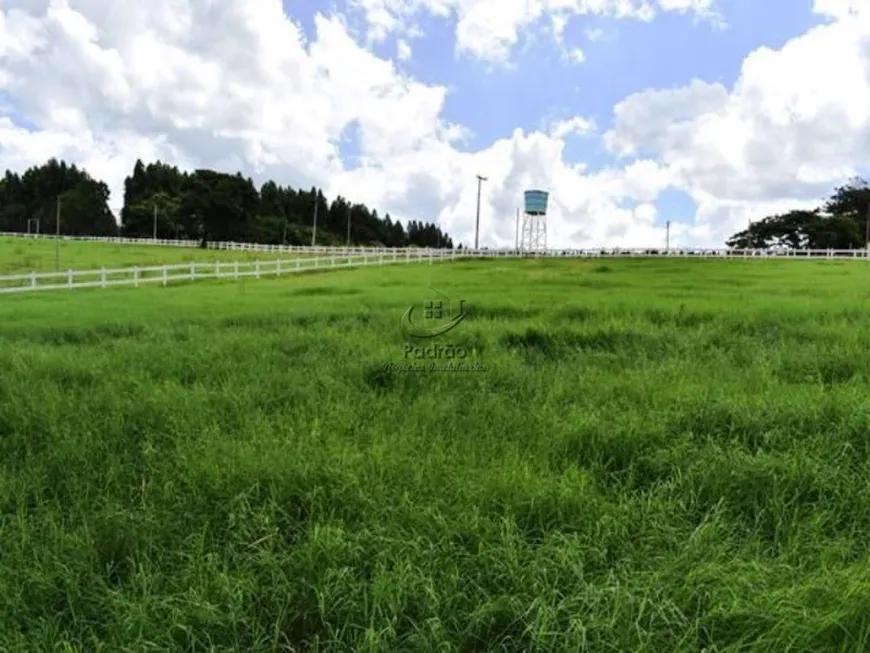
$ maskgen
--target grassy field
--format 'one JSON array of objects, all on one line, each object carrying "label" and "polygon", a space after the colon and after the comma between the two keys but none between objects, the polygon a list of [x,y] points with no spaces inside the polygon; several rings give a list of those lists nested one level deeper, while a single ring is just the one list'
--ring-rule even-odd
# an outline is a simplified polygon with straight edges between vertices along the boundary
[{"label": "grassy field", "polygon": [[[163,246],[118,244],[90,241],[61,241],[59,248],[59,261],[60,271],[106,268],[146,267],[198,262],[269,260],[297,258],[300,254],[216,250]],[[0,237],[0,275],[23,274],[33,272],[56,272],[56,244],[54,240],[40,239],[27,240],[13,237]]]},{"label": "grassy field", "polygon": [[[870,645],[870,270],[864,264],[816,261],[530,260],[371,268],[247,282],[14,296],[0,300],[0,551],[0,650],[160,651],[731,651],[866,651]],[[436,342],[466,351],[478,371],[385,372],[385,363],[408,363],[400,319],[406,307],[434,298],[430,286],[466,305],[470,316]]]}]

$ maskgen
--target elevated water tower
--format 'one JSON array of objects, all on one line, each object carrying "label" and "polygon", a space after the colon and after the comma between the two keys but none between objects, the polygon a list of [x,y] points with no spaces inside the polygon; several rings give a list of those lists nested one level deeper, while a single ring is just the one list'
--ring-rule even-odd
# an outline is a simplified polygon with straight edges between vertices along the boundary
[{"label": "elevated water tower", "polygon": [[520,243],[520,249],[526,251],[545,251],[547,247],[546,213],[548,204],[548,192],[541,190],[526,190],[524,194],[524,211]]}]

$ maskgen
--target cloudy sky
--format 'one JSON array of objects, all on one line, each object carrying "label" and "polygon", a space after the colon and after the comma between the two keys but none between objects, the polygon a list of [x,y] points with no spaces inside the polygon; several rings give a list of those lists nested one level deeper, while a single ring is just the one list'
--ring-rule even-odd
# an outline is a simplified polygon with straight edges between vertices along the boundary
[{"label": "cloudy sky", "polygon": [[169,161],[185,168],[208,167],[298,187],[321,186],[330,198],[339,194],[405,220],[438,221],[456,241],[473,242],[477,174],[485,175],[481,215],[481,245],[502,246],[515,242],[515,211],[527,187],[550,190],[549,246],[654,246],[664,243],[665,221],[670,219],[672,244],[717,246],[749,221],[783,209],[813,204],[850,175],[865,174],[870,163],[870,0],[283,0],[0,0],[0,169],[22,170],[54,156],[79,164],[111,185],[113,209],[120,207],[124,179],[136,159]]}]

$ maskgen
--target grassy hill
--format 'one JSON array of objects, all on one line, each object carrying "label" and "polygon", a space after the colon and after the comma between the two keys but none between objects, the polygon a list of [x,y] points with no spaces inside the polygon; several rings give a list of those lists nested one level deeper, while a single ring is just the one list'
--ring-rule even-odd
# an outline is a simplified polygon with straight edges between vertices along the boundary
[{"label": "grassy hill", "polygon": [[119,244],[95,241],[61,241],[58,248],[55,241],[48,239],[25,239],[13,237],[0,237],[0,275],[23,274],[33,272],[55,272],[55,260],[59,260],[60,271],[97,269],[101,267],[112,268],[157,266],[196,262],[271,260],[279,258],[294,258],[300,255],[287,253],[232,251],[166,246]]},{"label": "grassy hill", "polygon": [[[870,273],[865,264],[821,261],[502,260],[350,270],[235,283],[81,291],[5,297],[0,303],[0,533],[0,649],[87,650],[403,651],[775,651],[866,650],[870,628],[870,568],[865,561],[870,530]],[[409,306],[415,323],[444,295],[455,309],[463,299],[469,316],[430,345],[429,353],[465,352],[466,371],[446,371],[447,358],[416,359],[423,341],[409,345],[400,327]],[[413,362],[425,371],[395,371]]]}]

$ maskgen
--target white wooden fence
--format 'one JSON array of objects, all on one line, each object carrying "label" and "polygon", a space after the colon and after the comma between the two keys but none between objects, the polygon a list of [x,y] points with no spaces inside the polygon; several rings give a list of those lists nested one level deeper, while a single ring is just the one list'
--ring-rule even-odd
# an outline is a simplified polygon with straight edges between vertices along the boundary
[{"label": "white wooden fence", "polygon": [[148,284],[159,284],[165,286],[173,282],[185,282],[209,279],[229,279],[274,277],[301,272],[398,263],[418,263],[454,259],[454,253],[449,250],[441,250],[436,253],[420,250],[416,252],[395,250],[389,253],[370,253],[263,261],[225,262],[196,262],[172,265],[148,267],[132,267],[112,269],[69,270],[60,272],[36,273],[0,276],[0,294],[47,290],[86,288],[105,288],[111,286],[138,286]]},{"label": "white wooden fence", "polygon": [[543,251],[526,251],[511,249],[489,250],[457,250],[460,257],[523,257],[624,258],[655,257],[721,259],[807,259],[811,260],[826,259],[861,260],[870,259],[870,250],[858,249],[837,250],[833,249],[810,250],[806,249],[718,249],[686,248],[680,249],[650,248],[601,248],[597,249],[551,249]]},{"label": "white wooden fence", "polygon": [[[518,250],[511,248],[500,249],[458,250],[459,255],[466,257],[527,257],[531,256],[612,257],[662,256],[708,258],[748,258],[752,257],[771,258],[816,258],[855,259],[870,258],[870,248],[842,250],[767,249],[641,248],[614,248],[552,249],[534,252]],[[415,257],[418,253],[441,252],[445,250],[430,248],[416,248],[305,246],[281,245],[241,242],[207,242],[207,249],[315,255],[319,254],[344,256],[349,255],[404,253],[410,251]],[[83,236],[63,236],[59,239],[66,241],[90,241],[120,244],[187,247],[196,248],[201,244],[199,240],[184,240]],[[30,234],[18,232],[0,232],[0,237],[11,237],[29,239],[56,239],[54,234]]]},{"label": "white wooden fence", "polygon": [[[153,245],[162,246],[198,247],[200,241],[193,240],[158,239],[146,238],[99,237],[97,236],[76,236],[62,235],[58,237],[65,241],[82,241],[101,242],[119,244]],[[30,239],[51,240],[58,238],[55,234],[12,232],[0,232],[0,237],[4,237]]]},{"label": "white wooden fence", "polygon": [[[208,241],[206,249],[221,250],[284,253],[327,254],[346,254],[381,253],[410,250],[415,251],[426,248],[349,247],[319,246],[301,246],[238,242]],[[52,234],[30,234],[18,232],[0,232],[0,237],[47,240],[76,241],[98,242],[113,244],[145,245],[190,248],[200,248],[200,240],[183,240],[140,238],[108,237],[84,236],[56,236]]]},{"label": "white wooden fence", "polygon": [[[0,276],[0,294],[47,290],[151,284],[167,285],[171,282],[207,279],[230,279],[277,276],[299,272],[360,266],[480,258],[524,258],[555,257],[586,258],[629,258],[654,257],[709,259],[870,260],[870,250],[777,250],[693,249],[605,249],[526,251],[512,250],[460,250],[405,248],[354,249],[350,248],[298,248],[292,251],[323,255],[285,259],[235,262],[197,262],[151,267],[132,267],[112,269],[68,270],[61,272],[30,273]],[[252,244],[220,243],[230,250],[237,244],[242,251],[259,251],[248,249]]]}]

